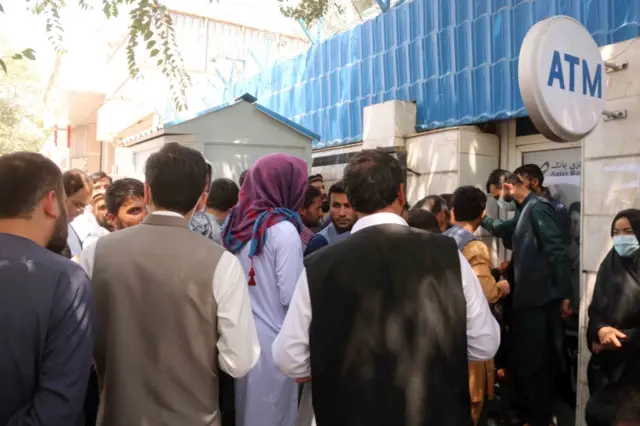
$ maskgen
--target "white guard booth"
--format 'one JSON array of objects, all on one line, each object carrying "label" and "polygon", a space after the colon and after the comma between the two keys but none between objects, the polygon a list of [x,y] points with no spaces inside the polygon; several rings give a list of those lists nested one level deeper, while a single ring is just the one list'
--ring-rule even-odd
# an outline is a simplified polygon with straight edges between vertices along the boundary
[{"label": "white guard booth", "polygon": [[248,168],[259,158],[267,154],[279,152],[291,154],[306,161],[311,169],[312,140],[319,140],[320,136],[258,104],[256,97],[246,94],[231,103],[221,105],[201,112],[189,120],[165,123],[162,129],[143,133],[124,141],[124,147],[117,149],[116,155],[117,173],[118,177],[130,176],[143,180],[145,162],[150,155],[158,150],[166,143],[175,142],[192,147],[202,152],[206,159],[212,166],[214,178],[225,177],[237,182],[241,172]]}]

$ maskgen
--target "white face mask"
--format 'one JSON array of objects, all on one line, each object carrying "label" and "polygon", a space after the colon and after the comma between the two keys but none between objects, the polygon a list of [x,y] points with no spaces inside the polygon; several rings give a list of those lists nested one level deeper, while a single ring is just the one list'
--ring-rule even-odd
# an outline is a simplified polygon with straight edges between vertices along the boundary
[{"label": "white face mask", "polygon": [[497,201],[498,206],[502,209],[506,211],[515,211],[517,208],[514,200],[509,201],[505,201],[501,196]]}]

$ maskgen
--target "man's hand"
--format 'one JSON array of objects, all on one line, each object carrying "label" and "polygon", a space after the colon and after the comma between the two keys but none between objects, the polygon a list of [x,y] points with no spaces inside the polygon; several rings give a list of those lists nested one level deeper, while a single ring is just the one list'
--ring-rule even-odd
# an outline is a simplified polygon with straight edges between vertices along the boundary
[{"label": "man's hand", "polygon": [[604,345],[599,344],[601,343],[596,342],[592,342],[591,348],[592,347],[593,354],[597,354],[599,353],[605,349]]},{"label": "man's hand", "polygon": [[598,332],[598,336],[600,340],[600,344],[608,348],[620,348],[622,345],[619,339],[624,339],[628,336],[616,329],[612,327],[602,327]]},{"label": "man's hand", "polygon": [[509,294],[510,292],[510,285],[508,281],[506,280],[502,280],[497,283],[497,285],[500,289],[502,293],[503,296],[505,296]]},{"label": "man's hand", "polygon": [[566,299],[561,302],[560,313],[561,317],[564,319],[568,318],[572,315],[572,311],[570,301],[569,299]]},{"label": "man's hand", "polygon": [[311,379],[311,377],[305,377],[301,378],[296,378],[295,381],[297,384],[301,384],[309,382]]},{"label": "man's hand", "polygon": [[500,273],[504,276],[506,276],[510,263],[510,261],[506,260],[502,262],[499,267]]}]

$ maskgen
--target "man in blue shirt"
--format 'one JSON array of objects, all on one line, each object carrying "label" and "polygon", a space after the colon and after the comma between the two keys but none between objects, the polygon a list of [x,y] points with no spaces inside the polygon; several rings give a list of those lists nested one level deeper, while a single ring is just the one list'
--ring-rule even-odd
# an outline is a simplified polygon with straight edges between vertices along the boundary
[{"label": "man in blue shirt", "polygon": [[305,252],[305,256],[314,252],[336,241],[340,238],[349,234],[352,227],[356,220],[356,215],[348,199],[344,185],[342,181],[338,181],[331,186],[329,192],[331,223],[317,234],[313,236],[309,243]]},{"label": "man in blue shirt", "polygon": [[91,366],[93,345],[92,334],[93,305],[90,281],[80,266],[56,254],[62,251],[66,244],[67,234],[67,217],[65,207],[65,194],[60,170],[52,161],[39,154],[22,152],[0,156],[0,271],[0,424],[7,426],[37,425],[42,426],[79,426],[84,424],[82,409]]}]

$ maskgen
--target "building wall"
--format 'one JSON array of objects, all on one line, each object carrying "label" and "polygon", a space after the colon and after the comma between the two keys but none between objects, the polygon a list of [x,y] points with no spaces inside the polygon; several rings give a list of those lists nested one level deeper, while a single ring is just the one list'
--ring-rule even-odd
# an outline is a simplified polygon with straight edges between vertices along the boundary
[{"label": "building wall", "polygon": [[597,271],[600,263],[611,247],[610,228],[614,215],[621,210],[629,208],[640,208],[640,111],[640,38],[601,48],[604,59],[616,62],[627,60],[629,64],[629,70],[607,73],[606,110],[627,109],[628,119],[603,122],[583,141],[583,162],[584,176],[582,184],[583,197],[582,226],[581,235],[585,236],[581,242],[582,275],[580,316],[581,322],[580,363],[578,413],[583,413],[588,397],[586,377],[586,369],[590,355],[586,345],[587,308],[592,296]]},{"label": "building wall", "polygon": [[70,168],[79,168],[88,173],[92,173],[101,170],[101,144],[96,138],[96,123],[91,123],[72,127],[71,131],[70,150]]}]

